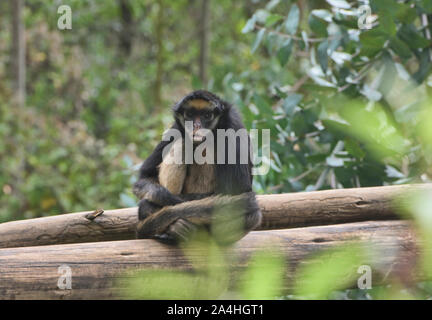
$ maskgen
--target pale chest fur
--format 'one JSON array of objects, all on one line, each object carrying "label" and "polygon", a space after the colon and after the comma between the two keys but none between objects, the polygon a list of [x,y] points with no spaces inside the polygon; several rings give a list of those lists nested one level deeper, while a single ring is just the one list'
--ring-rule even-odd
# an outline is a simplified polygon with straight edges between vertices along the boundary
[{"label": "pale chest fur", "polygon": [[182,147],[182,143],[178,142],[173,145],[168,153],[159,167],[159,183],[166,188],[173,194],[207,193],[212,193],[215,189],[215,167],[211,164],[204,164],[200,165],[196,164],[177,164],[174,162],[175,150]]},{"label": "pale chest fur", "polygon": [[187,172],[183,188],[182,193],[210,193],[214,192],[215,186],[215,178],[214,165],[210,164],[196,165],[198,164],[187,165]]}]

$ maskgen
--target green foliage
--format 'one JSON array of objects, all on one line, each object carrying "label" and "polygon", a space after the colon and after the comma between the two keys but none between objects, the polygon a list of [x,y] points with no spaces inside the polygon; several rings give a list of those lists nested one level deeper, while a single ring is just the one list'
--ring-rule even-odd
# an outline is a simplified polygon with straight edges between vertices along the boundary
[{"label": "green foliage", "polygon": [[357,272],[358,267],[365,264],[366,252],[364,248],[355,244],[351,244],[331,250],[326,250],[318,255],[316,255],[311,263],[306,263],[304,267],[299,271],[296,280],[295,296],[304,299],[327,299],[333,291],[346,288],[354,287],[359,276]]},{"label": "green foliage", "polygon": [[[158,6],[156,1],[127,1],[130,18],[126,19],[118,0],[100,2],[81,0],[68,1],[73,11],[73,30],[61,31],[57,29],[57,6],[49,1],[29,0],[25,2],[24,21],[26,27],[27,99],[25,108],[12,104],[11,47],[11,16],[8,1],[0,1],[0,155],[2,166],[0,173],[0,222],[67,212],[136,205],[130,189],[138,165],[153,149],[163,130],[172,121],[168,107],[188,91],[204,87],[221,94],[241,111],[247,128],[271,129],[271,170],[266,176],[255,176],[254,187],[258,193],[270,193],[422,182],[431,182],[432,154],[430,99],[432,87],[432,6],[430,0],[369,0],[373,15],[371,29],[358,29],[359,7],[364,1],[329,0],[325,1],[213,1],[211,7],[208,84],[199,79],[198,3],[184,0],[165,2],[163,25],[163,50],[158,50]],[[228,291],[227,269],[214,257],[216,269],[204,268],[198,278],[186,273],[144,272],[132,291],[142,287],[155,289],[139,293],[138,298],[239,296],[250,298],[264,298],[285,294],[278,290],[282,262],[277,256],[261,254],[245,273],[256,282],[239,284],[236,292]],[[429,295],[395,294],[400,285],[389,288],[376,288],[368,293],[338,290],[350,284],[351,278],[339,285],[334,271],[344,272],[360,262],[343,247],[329,255],[319,256],[326,277],[313,277],[319,266],[313,265],[300,272],[298,281],[310,279],[308,284],[297,288],[294,297],[338,298],[425,297]],[[425,226],[430,224],[421,212],[430,212],[429,203],[424,199],[425,207],[410,206],[407,210]],[[155,106],[155,80],[158,76],[158,61],[162,61],[162,104]],[[429,273],[432,263],[426,253],[422,267]],[[430,252],[429,232],[422,230],[427,243],[424,252]],[[421,282],[418,289],[428,293],[430,284]],[[171,284],[172,291],[164,291],[166,280]],[[266,278],[266,270],[271,270],[272,278]]]},{"label": "green foliage", "polygon": [[282,293],[285,263],[283,257],[279,256],[277,252],[273,252],[270,250],[256,253],[249,262],[249,265],[243,276],[241,288],[239,289],[244,299],[273,299]]},{"label": "green foliage", "polygon": [[[271,128],[272,171],[268,175],[257,177],[255,184],[256,190],[263,193],[307,190],[430,181],[430,167],[425,163],[424,148],[413,129],[420,122],[422,110],[418,106],[431,95],[431,39],[426,38],[432,27],[424,25],[424,15],[429,13],[421,1],[398,2],[374,0],[371,4],[373,22],[371,29],[359,29],[358,22],[361,13],[357,9],[362,3],[349,3],[345,1],[327,1],[328,5],[317,5],[305,0],[300,13],[296,3],[285,7],[259,8],[247,23],[244,32],[258,31],[253,50],[255,56],[262,55],[259,73],[248,72],[230,77],[225,92],[235,101],[241,102],[248,127]],[[275,19],[270,26],[263,19],[274,15],[285,16],[287,20]],[[240,83],[241,90],[233,88]],[[258,39],[261,47],[256,45]]]},{"label": "green foliage", "polygon": [[[154,2],[127,1],[131,15],[131,21],[124,20],[118,0],[110,0],[99,3],[85,0],[69,1],[73,15],[73,29],[62,31],[57,28],[57,4],[40,0],[26,1],[23,18],[26,27],[27,67],[27,99],[25,108],[18,108],[11,101],[12,92],[11,55],[11,9],[8,2],[0,2],[0,153],[2,161],[0,176],[0,221],[5,221],[100,208],[106,209],[137,205],[130,187],[136,177],[136,170],[153,149],[163,131],[171,122],[170,105],[190,89],[194,80],[196,88],[203,86],[197,80],[198,67],[196,62],[198,50],[196,19],[184,19],[184,15],[194,17],[199,13],[199,5],[189,9],[189,2],[181,0],[170,3],[166,9],[164,44],[163,106],[154,105],[154,80],[156,76],[156,33],[157,7]],[[243,44],[225,40],[238,38],[247,16],[242,5],[233,5],[224,0],[212,7],[213,25],[209,74],[215,75],[209,85],[220,86],[228,70],[238,72],[242,63],[248,65],[251,59],[243,57],[245,51],[250,57],[248,39],[243,40]],[[130,39],[132,46],[129,52],[124,46],[125,37]],[[131,34],[124,31],[131,24]]]},{"label": "green foliage", "polygon": [[[76,121],[71,121],[65,124],[48,117],[41,117],[32,110],[22,110],[18,108],[11,111],[7,105],[0,105],[0,112],[3,120],[0,126],[0,138],[2,142],[0,149],[0,155],[2,159],[2,172],[0,176],[0,183],[3,187],[0,203],[0,218],[4,221],[11,219],[37,217],[47,213],[58,213],[72,211],[86,211],[96,207],[113,208],[118,206],[119,196],[128,186],[128,181],[130,173],[126,163],[127,153],[133,151],[112,145],[107,145],[103,140],[98,140],[91,136],[83,123]],[[82,190],[87,190],[84,198]]]}]

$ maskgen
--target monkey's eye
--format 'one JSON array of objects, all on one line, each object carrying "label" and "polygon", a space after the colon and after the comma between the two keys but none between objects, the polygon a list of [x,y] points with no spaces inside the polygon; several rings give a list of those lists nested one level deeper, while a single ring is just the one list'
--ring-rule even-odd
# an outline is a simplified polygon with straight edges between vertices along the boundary
[{"label": "monkey's eye", "polygon": [[185,116],[188,118],[192,118],[193,116],[193,112],[189,110],[188,109],[185,113]]},{"label": "monkey's eye", "polygon": [[212,112],[208,112],[204,114],[204,118],[207,120],[208,120],[212,119],[213,115],[213,113]]}]

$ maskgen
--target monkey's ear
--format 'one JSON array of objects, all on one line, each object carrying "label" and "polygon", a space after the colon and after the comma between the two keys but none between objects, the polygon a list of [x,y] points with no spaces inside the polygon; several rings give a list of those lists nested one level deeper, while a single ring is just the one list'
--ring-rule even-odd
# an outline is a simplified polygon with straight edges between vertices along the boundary
[{"label": "monkey's ear", "polygon": [[229,106],[222,102],[218,101],[215,105],[215,110],[217,114],[221,114],[229,109]]},{"label": "monkey's ear", "polygon": [[178,102],[180,103],[175,104],[173,108],[172,109],[175,114],[182,114],[184,110],[183,109],[183,101]]}]

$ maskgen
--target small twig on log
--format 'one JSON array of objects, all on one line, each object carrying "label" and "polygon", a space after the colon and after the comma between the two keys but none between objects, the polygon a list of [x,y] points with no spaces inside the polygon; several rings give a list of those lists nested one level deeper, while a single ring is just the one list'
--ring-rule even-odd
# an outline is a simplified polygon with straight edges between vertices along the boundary
[{"label": "small twig on log", "polygon": [[100,215],[103,214],[104,210],[102,209],[96,209],[96,210],[92,212],[85,215],[85,217],[89,220],[93,220]]}]

